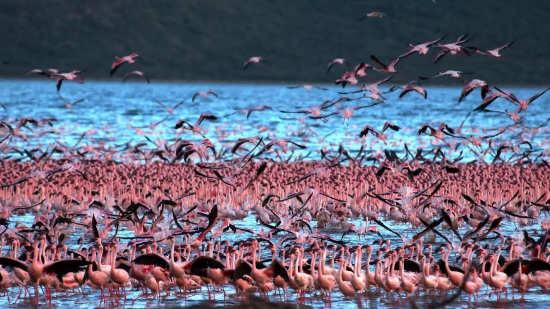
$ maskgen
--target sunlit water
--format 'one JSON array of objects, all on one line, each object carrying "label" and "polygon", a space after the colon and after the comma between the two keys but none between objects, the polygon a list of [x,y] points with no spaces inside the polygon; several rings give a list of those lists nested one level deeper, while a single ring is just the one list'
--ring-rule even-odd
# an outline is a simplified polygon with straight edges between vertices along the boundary
[{"label": "sunlit water", "polygon": [[[54,117],[58,119],[54,127],[62,132],[58,135],[45,135],[37,139],[29,139],[30,144],[45,147],[58,141],[74,143],[84,131],[88,132],[82,144],[96,144],[99,140],[111,145],[132,141],[133,145],[147,140],[128,125],[144,127],[170,116],[154,130],[143,129],[151,139],[162,138],[172,142],[176,136],[173,127],[179,118],[194,123],[201,113],[209,113],[217,116],[219,120],[201,125],[209,130],[206,134],[217,146],[227,145],[241,137],[272,134],[278,137],[288,137],[297,142],[307,145],[308,149],[300,151],[304,155],[311,151],[310,158],[319,158],[315,150],[325,146],[336,148],[340,142],[353,141],[363,125],[368,124],[377,129],[381,128],[386,120],[405,128],[399,132],[391,132],[387,140],[416,145],[427,144],[430,138],[418,138],[415,133],[421,124],[445,122],[452,127],[458,127],[468,113],[481,102],[478,89],[458,105],[459,88],[428,87],[428,101],[414,93],[398,100],[398,92],[387,95],[387,102],[378,106],[356,111],[348,126],[342,124],[342,117],[338,115],[328,118],[328,124],[300,114],[281,114],[279,110],[298,110],[321,104],[326,99],[336,100],[342,88],[332,87],[327,91],[297,89],[291,90],[282,85],[187,84],[173,83],[159,84],[90,82],[80,85],[65,81],[60,93],[68,101],[86,100],[67,110],[64,101],[55,90],[54,81],[0,81],[0,102],[6,106],[7,111],[0,110],[4,120],[25,117],[43,118]],[[359,306],[370,308],[401,308],[410,306],[409,300],[388,298],[382,293],[371,292],[361,296],[360,300],[344,298],[335,288],[331,303],[324,302],[319,296],[306,297],[306,304],[318,307],[353,308]],[[476,308],[534,308],[550,301],[550,296],[533,287],[525,296],[525,303],[521,303],[516,292],[515,299],[496,301],[495,295],[489,299],[483,286]],[[172,294],[163,301],[139,299],[132,307],[130,299],[125,307],[144,308],[182,307],[192,304],[196,304],[208,299],[205,286],[200,292],[189,293],[186,301]],[[99,293],[86,288],[86,298],[79,293],[66,295],[62,292],[54,296],[53,307],[66,307],[95,308],[99,301]],[[472,113],[463,127],[493,128],[512,124],[505,114]],[[525,125],[536,126],[544,122],[550,115],[547,111],[550,96],[543,96],[529,107]],[[369,244],[378,237],[374,235],[362,236],[361,240],[355,235],[348,235],[343,239],[351,244]],[[194,102],[190,102],[195,91],[203,91],[214,89],[220,97],[199,98]],[[412,231],[409,224],[388,224],[407,237],[419,231]],[[274,109],[252,113],[249,119],[241,111],[263,104],[269,105]],[[326,114],[348,106],[366,105],[370,101],[341,102],[339,107],[327,108]],[[521,98],[529,97],[541,89],[508,89]],[[492,104],[491,110],[515,110],[511,103],[501,100]],[[158,100],[170,107],[181,101],[186,101],[171,116],[154,100]],[[233,220],[237,226],[258,228],[252,215],[243,221]],[[14,216],[10,218],[14,224],[19,221],[31,226],[33,220],[32,215]],[[515,226],[507,222],[500,228],[505,236],[519,233]],[[314,131],[308,141],[294,135],[309,128]],[[381,228],[381,233],[395,244],[402,245],[401,240]],[[535,137],[534,146],[549,138],[548,131],[543,131]],[[462,295],[459,301],[448,307],[462,308],[467,306],[467,295]],[[77,249],[75,242],[82,234],[78,231],[70,236],[69,249]],[[225,233],[231,241],[246,239],[250,235]],[[228,286],[226,303],[235,303],[234,290]],[[322,231],[340,239],[341,230],[331,228]],[[32,307],[30,299],[17,301],[17,308]],[[200,136],[188,133],[177,135],[189,140],[202,140]],[[429,299],[423,291],[416,300],[423,307]],[[216,304],[224,304],[223,293],[216,293]],[[540,228],[538,224],[526,229],[536,235]],[[137,297],[141,292],[133,291],[128,293],[128,299]],[[234,132],[218,141],[219,132]],[[118,236],[127,237],[132,236],[131,232],[122,230]],[[402,152],[402,146],[390,144],[389,148]],[[304,124],[297,120],[284,120],[280,118],[304,118]],[[257,133],[261,126],[270,127],[267,132]],[[0,305],[7,305],[7,297],[1,296]],[[355,142],[349,145],[354,151],[361,146]],[[362,220],[356,218],[349,221],[360,226]],[[16,288],[10,294],[13,300],[19,292]],[[378,143],[374,148],[384,149],[385,145]],[[321,142],[316,136],[329,136]],[[279,295],[273,295],[273,300],[279,300]],[[295,296],[291,294],[290,301],[295,302]],[[23,148],[28,145],[17,140]],[[468,229],[462,228],[459,232],[463,233]]]},{"label": "sunlit water", "polygon": [[[399,153],[404,151],[403,143],[408,144],[411,149],[432,143],[442,144],[431,137],[425,136],[418,137],[416,133],[423,123],[437,127],[442,121],[457,129],[471,111],[481,103],[479,90],[475,90],[462,103],[458,103],[461,88],[428,87],[428,101],[416,93],[410,93],[400,100],[398,91],[385,95],[388,99],[386,103],[355,111],[349,123],[343,124],[343,116],[335,115],[327,118],[328,124],[301,114],[284,114],[278,110],[295,111],[319,105],[326,99],[336,100],[342,96],[338,91],[352,91],[356,88],[330,86],[328,91],[313,89],[308,92],[304,88],[288,89],[283,85],[193,84],[171,83],[158,84],[103,82],[87,82],[83,85],[65,81],[59,94],[55,89],[55,81],[0,81],[0,102],[7,106],[7,111],[0,110],[3,119],[14,119],[20,117],[48,118],[53,116],[59,120],[54,127],[62,131],[62,135],[46,134],[38,138],[29,139],[28,143],[35,145],[40,141],[43,146],[53,146],[56,140],[67,140],[70,147],[84,131],[88,131],[81,145],[102,142],[113,145],[132,141],[133,145],[147,141],[143,134],[154,140],[160,138],[172,143],[177,136],[192,141],[203,140],[200,135],[176,133],[174,126],[179,118],[195,124],[200,114],[207,113],[219,117],[215,122],[205,121],[200,126],[208,131],[204,134],[217,146],[229,146],[240,137],[267,136],[286,138],[307,145],[307,149],[297,150],[295,155],[311,153],[309,158],[319,158],[318,150],[324,146],[335,150],[341,142],[353,153],[361,147],[356,138],[364,125],[369,125],[379,131],[387,120],[402,127],[401,132],[386,131],[388,142],[387,146],[370,135],[364,140],[368,150],[392,149]],[[464,124],[463,132],[468,136],[490,135],[499,132],[494,129],[513,124],[508,116],[501,114],[472,112]],[[550,95],[544,95],[528,107],[524,124],[528,126],[538,126],[550,117],[546,108],[550,100]],[[370,99],[340,103],[323,111],[327,114],[349,107],[372,104]],[[498,99],[488,109],[516,111],[517,107],[502,99]],[[206,100],[200,96],[192,103],[191,98],[195,92],[213,89],[218,93],[219,99],[209,95]],[[526,99],[542,89],[512,89],[517,97]],[[246,110],[264,104],[268,105],[274,109],[254,112],[246,119]],[[171,107],[181,101],[185,101],[171,116],[155,100]],[[535,136],[535,144],[550,136],[546,129]],[[65,108],[65,99],[71,102],[86,99],[70,109]],[[511,130],[498,137],[504,139],[519,131]],[[152,131],[147,126],[167,118]],[[473,127],[492,131],[473,133],[469,130]],[[466,159],[475,159],[466,149]],[[349,94],[350,98],[358,97],[362,94]],[[390,87],[381,85],[380,90],[386,90]],[[12,141],[25,145],[21,139]],[[267,127],[267,131],[260,132],[261,127]],[[148,148],[156,148],[150,143]],[[29,134],[23,127],[22,132]]]}]

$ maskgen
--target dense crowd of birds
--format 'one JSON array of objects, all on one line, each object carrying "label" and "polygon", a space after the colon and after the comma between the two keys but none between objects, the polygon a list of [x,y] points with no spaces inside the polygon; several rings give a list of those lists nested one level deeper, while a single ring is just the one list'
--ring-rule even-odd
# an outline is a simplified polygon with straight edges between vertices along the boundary
[{"label": "dense crowd of birds", "polygon": [[[40,291],[50,303],[55,291],[100,290],[102,304],[125,302],[127,288],[142,289],[142,297],[186,296],[206,287],[209,297],[235,290],[237,298],[250,291],[266,297],[274,290],[287,300],[292,290],[302,303],[307,295],[320,293],[328,303],[335,292],[351,298],[364,293],[384,293],[389,297],[416,297],[420,292],[443,297],[453,291],[453,300],[462,292],[477,299],[484,285],[499,297],[510,290],[523,294],[537,286],[546,291],[550,285],[550,266],[547,256],[549,219],[540,214],[550,209],[548,152],[545,141],[534,143],[535,136],[544,132],[547,121],[532,127],[525,125],[526,110],[544,91],[526,100],[479,79],[464,80],[475,72],[447,71],[420,80],[449,76],[464,84],[459,102],[480,87],[482,101],[473,112],[504,113],[512,120],[509,125],[480,132],[458,126],[423,124],[416,133],[433,137],[432,146],[410,150],[406,143],[401,154],[389,149],[374,153],[363,141],[371,137],[371,144],[388,143],[387,132],[402,130],[400,125],[388,122],[379,130],[367,125],[355,134],[362,147],[354,153],[341,143],[337,150],[318,149],[320,160],[307,160],[308,155],[293,156],[295,149],[307,150],[308,133],[300,132],[281,139],[275,135],[244,137],[224,148],[206,138],[209,123],[222,118],[202,113],[195,123],[179,119],[172,130],[204,139],[148,140],[138,144],[106,145],[101,143],[81,145],[86,133],[73,145],[68,145],[59,138],[53,146],[26,149],[16,143],[63,132],[55,127],[56,119],[19,118],[0,122],[3,173],[0,177],[0,223],[3,227],[1,243],[0,291],[13,303],[29,295],[38,304]],[[362,62],[336,80],[342,87],[358,84],[370,69],[390,76],[341,95],[362,94],[354,99],[346,96],[301,110],[280,112],[302,114],[325,124],[330,116],[339,115],[349,120],[356,111],[385,103],[391,92],[400,91],[399,99],[414,91],[427,100],[429,92],[415,81],[382,92],[379,88],[396,74],[403,74],[396,67],[400,61],[416,53],[427,56],[429,48],[439,49],[435,62],[449,55],[479,55],[501,58],[500,52],[514,42],[492,50],[462,46],[473,38],[465,34],[452,43],[442,44],[444,37],[414,46],[387,65],[372,54],[375,66]],[[56,80],[58,92],[64,80],[84,82],[82,69],[63,74],[55,69],[30,71]],[[124,64],[134,64],[139,55],[135,53],[116,59],[111,68],[111,76]],[[487,109],[497,99],[504,99],[517,108],[514,112]],[[243,69],[270,64],[261,57],[252,57],[244,63]],[[374,101],[370,104],[350,106],[331,112],[327,110],[365,98]],[[194,93],[192,100],[219,96],[214,90]],[[328,63],[328,73],[337,65],[350,66],[346,59],[338,58]],[[242,111],[246,116],[273,108],[263,105]],[[13,219],[34,215],[32,225]],[[171,115],[183,102],[171,107],[158,103]],[[135,75],[150,79],[141,71],[132,71],[123,78]],[[305,85],[289,87],[322,90],[327,88]],[[383,17],[384,13],[374,12],[360,18]],[[402,226],[411,226],[416,232],[399,232]],[[83,101],[66,102],[67,109]],[[462,163],[467,154],[476,158]],[[506,222],[510,227],[504,231],[499,228]],[[148,127],[154,131],[159,122]]]}]

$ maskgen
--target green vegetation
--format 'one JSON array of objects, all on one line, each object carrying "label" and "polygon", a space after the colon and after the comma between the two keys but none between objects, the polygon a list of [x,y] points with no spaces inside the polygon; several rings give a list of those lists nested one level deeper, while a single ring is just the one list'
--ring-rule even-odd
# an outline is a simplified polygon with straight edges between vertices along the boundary
[{"label": "green vegetation", "polygon": [[[464,33],[479,34],[468,45],[491,49],[517,39],[515,45],[501,52],[508,62],[476,54],[470,57],[459,55],[446,56],[437,65],[432,64],[438,50],[432,49],[429,54],[430,60],[421,55],[411,55],[396,66],[408,75],[396,78],[391,82],[403,82],[447,70],[476,71],[475,77],[493,84],[550,84],[550,55],[547,42],[550,35],[550,1],[482,0],[438,0],[436,5],[430,0],[227,0],[173,0],[139,1],[122,0],[104,1],[45,0],[39,1],[3,0],[0,4],[0,26],[2,30],[0,56],[0,77],[20,77],[32,69],[58,68],[64,71],[87,68],[86,79],[108,79],[110,66],[115,55],[120,57],[136,52],[145,59],[134,69],[142,69],[153,80],[195,80],[324,83],[333,82],[344,70],[336,65],[330,74],[325,73],[328,62],[335,58],[347,58],[353,66],[362,61],[372,64],[371,53],[386,62],[408,50],[408,43],[416,44],[448,35],[444,42],[451,42]],[[269,64],[249,67],[244,73],[241,66],[250,56],[263,56]],[[372,18],[359,22],[359,17],[374,10],[388,14],[385,18]],[[126,65],[113,78],[120,79],[133,68]],[[430,84],[456,81],[448,77],[425,82]]]}]

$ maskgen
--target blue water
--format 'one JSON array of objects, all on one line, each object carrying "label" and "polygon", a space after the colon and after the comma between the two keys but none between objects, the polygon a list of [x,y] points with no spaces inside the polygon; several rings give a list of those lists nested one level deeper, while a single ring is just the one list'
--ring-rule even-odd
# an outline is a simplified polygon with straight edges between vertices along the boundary
[{"label": "blue water", "polygon": [[[344,125],[342,116],[336,115],[327,118],[328,124],[301,114],[282,114],[279,110],[293,111],[321,105],[324,100],[336,100],[341,96],[338,91],[352,91],[354,87],[325,86],[329,91],[313,89],[308,93],[304,88],[288,89],[283,85],[165,83],[159,84],[107,82],[87,82],[82,85],[65,81],[58,94],[53,80],[37,81],[8,80],[0,82],[0,100],[9,110],[0,110],[3,120],[24,117],[44,118],[53,117],[59,119],[54,127],[62,132],[58,135],[48,134],[23,142],[19,139],[14,140],[22,145],[53,145],[56,139],[68,141],[69,145],[77,140],[83,132],[88,131],[82,144],[95,144],[99,141],[109,144],[118,144],[132,140],[132,144],[146,142],[145,135],[154,140],[163,139],[170,143],[178,137],[193,141],[203,140],[200,135],[189,132],[182,134],[175,131],[174,126],[179,118],[194,123],[203,112],[219,117],[216,121],[202,123],[201,128],[207,129],[206,135],[218,148],[229,146],[240,137],[267,136],[286,138],[307,145],[308,149],[296,151],[296,155],[311,152],[310,158],[319,158],[316,150],[325,147],[336,150],[340,143],[352,151],[360,149],[361,141],[357,136],[365,124],[379,130],[387,120],[403,128],[399,132],[387,131],[388,147],[370,135],[363,140],[375,150],[390,148],[399,152],[403,150],[403,143],[410,144],[410,149],[436,142],[432,137],[425,136],[417,137],[416,132],[422,124],[431,124],[436,127],[443,121],[456,129],[466,117],[481,101],[479,90],[475,90],[462,103],[458,103],[460,88],[424,86],[428,89],[428,101],[416,93],[409,93],[403,99],[398,99],[399,91],[384,95],[389,99],[383,104],[355,111],[349,123]],[[463,134],[476,136],[497,133],[494,129],[513,124],[507,116],[502,114],[472,112],[464,124]],[[547,120],[550,114],[547,109],[550,97],[547,93],[528,107],[524,124],[528,126],[536,126]],[[342,102],[325,110],[323,115],[348,107],[372,104],[372,100],[365,99],[349,102]],[[543,89],[506,88],[520,98],[527,98]],[[515,106],[503,99],[498,99],[488,109],[516,111]],[[216,90],[219,98],[209,95],[207,100],[199,96],[193,103],[191,99],[196,91]],[[170,107],[183,100],[184,102],[171,116],[154,100],[158,100]],[[264,104],[270,105],[273,109],[254,112],[246,119],[246,110]],[[538,142],[549,137],[548,131],[545,127],[534,139]],[[162,120],[169,117],[154,129],[147,128],[135,129],[131,127],[143,127]],[[65,107],[65,100],[72,101],[86,99],[69,109]],[[486,132],[470,133],[472,127],[494,130]],[[511,129],[500,137],[505,138],[516,131]],[[380,90],[388,90],[389,86],[381,85]],[[360,93],[348,97],[360,97]],[[28,134],[28,130],[22,129],[22,133]]]},{"label": "blue water", "polygon": [[[48,134],[25,141],[16,138],[11,142],[23,147],[52,147],[57,140],[72,145],[84,132],[88,132],[80,145],[97,145],[99,141],[113,146],[130,141],[134,144],[146,141],[144,134],[154,140],[163,139],[171,144],[177,137],[197,142],[204,138],[189,132],[177,133],[173,127],[179,118],[194,123],[202,112],[218,116],[217,121],[205,122],[200,126],[208,130],[205,134],[218,148],[232,146],[232,142],[239,138],[259,135],[286,138],[305,145],[308,149],[295,151],[304,155],[311,151],[310,159],[320,158],[317,150],[324,147],[335,150],[341,142],[353,152],[359,149],[361,141],[357,136],[363,126],[368,124],[379,131],[386,120],[403,127],[400,132],[387,131],[389,148],[402,152],[404,143],[411,145],[411,149],[432,144],[433,137],[417,137],[416,132],[422,123],[432,123],[436,127],[443,121],[455,129],[481,101],[479,90],[475,90],[465,101],[459,104],[460,88],[432,87],[428,85],[428,100],[413,92],[401,99],[397,98],[400,92],[385,95],[388,99],[384,104],[355,111],[349,125],[344,125],[341,115],[330,116],[327,123],[309,118],[302,114],[282,114],[278,110],[298,110],[321,104],[325,99],[337,100],[343,88],[328,85],[329,91],[294,89],[287,89],[285,85],[170,83],[153,83],[87,82],[81,85],[66,81],[58,94],[53,80],[36,81],[0,80],[0,101],[8,110],[0,110],[4,122],[21,117],[45,118],[56,117],[54,127],[58,134]],[[488,113],[472,113],[465,122],[462,133],[469,135],[473,127],[481,129],[476,135],[483,135],[482,129],[493,129],[513,124],[506,115]],[[488,302],[484,293],[480,294],[479,308],[534,308],[538,302],[550,300],[545,294],[534,288],[526,296],[526,304],[515,301],[497,302],[493,296]],[[171,296],[161,303],[156,300],[138,300],[132,308],[183,306],[206,300],[205,287],[201,292],[191,293],[186,303]],[[528,108],[524,125],[537,126],[549,118],[548,108],[550,94],[541,97]],[[389,300],[382,294],[368,293],[362,297],[362,305],[374,308],[410,307],[405,299]],[[306,303],[316,306],[351,308],[358,306],[357,299],[344,299],[339,292],[334,292],[332,304],[324,304],[320,298],[307,298]],[[78,307],[89,308],[96,307],[100,294],[87,289],[87,298],[79,301]],[[53,301],[54,307],[73,306],[74,301],[82,296],[78,294],[69,296],[59,295]],[[368,100],[343,102],[324,111],[330,114],[347,106],[351,107],[374,103]],[[506,88],[520,98],[527,98],[543,89]],[[514,105],[500,98],[490,106],[492,110],[514,110]],[[203,92],[211,89],[216,90],[218,98],[209,95],[207,99],[199,97],[193,103],[191,99],[196,90]],[[387,147],[370,135],[365,139],[369,149],[380,150]],[[255,112],[247,119],[245,110],[265,103],[274,109]],[[535,137],[533,147],[550,138],[547,128],[543,128]],[[185,101],[171,116],[154,100],[158,100],[170,107],[181,101]],[[234,220],[238,226],[254,227],[253,216],[241,221]],[[13,216],[11,220],[32,224],[33,216]],[[133,129],[129,126],[144,127],[167,118],[155,128]],[[68,109],[64,100],[72,102],[80,99],[86,100]],[[450,307],[466,307],[466,297],[462,296],[461,301]],[[422,292],[418,302],[424,305],[429,299]],[[399,243],[390,233],[380,230],[385,237]],[[512,130],[496,140],[510,140]],[[408,227],[403,224],[393,227],[403,233]],[[17,303],[21,307],[31,307],[29,300]],[[232,236],[235,240],[248,237],[245,233]],[[357,236],[346,236],[353,244],[358,242]],[[138,292],[129,293],[129,298],[137,296]],[[5,297],[1,295],[0,304],[5,304]],[[76,244],[70,243],[70,249],[76,249]],[[348,86],[344,90],[349,91],[356,88]],[[224,300],[218,295],[218,305]],[[352,220],[354,224],[360,225],[359,220]],[[119,236],[130,236],[123,231]],[[228,287],[228,294],[233,295],[233,291]],[[22,133],[31,134],[22,127]],[[503,232],[512,232],[503,226]],[[78,239],[78,232],[71,239]],[[381,86],[384,91],[390,86]],[[281,118],[296,118],[285,121]],[[236,302],[230,298],[227,303]],[[156,148],[150,143],[148,148]],[[266,131],[258,132],[265,127]]]}]

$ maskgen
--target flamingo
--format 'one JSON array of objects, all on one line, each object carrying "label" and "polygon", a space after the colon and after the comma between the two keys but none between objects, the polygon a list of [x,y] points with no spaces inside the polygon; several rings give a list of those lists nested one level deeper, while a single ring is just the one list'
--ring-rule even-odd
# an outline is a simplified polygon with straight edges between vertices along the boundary
[{"label": "flamingo", "polygon": [[[405,292],[407,300],[410,296],[410,295],[415,293],[417,288],[416,283],[409,279],[405,277],[404,268],[404,260],[401,256],[399,259],[400,273],[400,277],[401,281],[400,285],[404,292]],[[439,287],[439,282],[438,285]]]},{"label": "flamingo", "polygon": [[293,279],[298,288],[297,292],[303,297],[305,297],[305,293],[311,279],[311,276],[307,274],[302,271],[300,271],[299,266],[301,266],[302,260],[303,260],[302,256],[303,254],[300,250],[296,250],[296,257],[294,267],[294,272]]},{"label": "flamingo", "polygon": [[529,98],[524,100],[520,99],[517,98],[513,93],[500,90],[499,88],[495,87],[498,91],[504,93],[511,102],[517,104],[515,105],[519,106],[520,111],[527,109],[528,106],[537,99],[544,94],[549,90],[550,90],[550,87],[537,94],[534,95]]},{"label": "flamingo", "polygon": [[244,64],[243,67],[243,71],[246,70],[249,65],[253,63],[266,63],[266,61],[261,57],[257,56],[249,58]]},{"label": "flamingo", "polygon": [[395,269],[396,257],[395,250],[394,252],[393,250],[388,253],[389,257],[389,261],[388,268],[386,275],[384,279],[385,280],[384,284],[386,292],[392,293],[391,294],[393,298],[393,293],[399,288],[401,284],[400,277],[396,276],[393,275],[394,269]]},{"label": "flamingo", "polygon": [[467,81],[459,77],[462,75],[467,75],[476,73],[474,72],[465,72],[452,70],[448,70],[444,72],[440,72],[436,75],[431,77],[419,77],[419,79],[423,80],[427,80],[443,76],[448,76],[459,79],[460,80],[464,82],[468,82]]},{"label": "flamingo", "polygon": [[53,74],[50,76],[58,78],[56,80],[56,85],[57,91],[59,91],[62,85],[63,80],[75,81],[76,82],[80,84],[83,84],[84,82],[83,78],[79,75],[74,73],[56,73],[58,74]]},{"label": "flamingo", "polygon": [[460,98],[459,99],[459,103],[463,100],[475,89],[479,87],[481,87],[482,98],[486,98],[485,97],[488,92],[488,82],[477,79],[474,79],[471,81],[462,89]]},{"label": "flamingo", "polygon": [[32,73],[40,75],[43,75],[49,78],[53,78],[53,74],[58,74],[60,70],[56,69],[50,69],[44,70],[38,69],[34,69],[24,75],[32,74],[30,73]]},{"label": "flamingo", "polygon": [[115,60],[112,64],[110,74],[111,77],[120,67],[122,65],[125,63],[133,64],[136,61],[133,59],[138,59],[142,60],[142,59],[137,53],[133,53],[125,57],[120,58],[116,56],[115,55]]},{"label": "flamingo", "polygon": [[377,57],[373,55],[372,55],[369,57],[381,67],[381,69],[375,69],[375,70],[387,73],[400,73],[394,68],[401,59],[399,57],[395,59],[388,65],[386,65],[380,61],[379,61]]},{"label": "flamingo", "polygon": [[320,249],[324,252],[320,255],[320,265],[318,273],[318,279],[319,285],[323,291],[329,295],[329,299],[331,299],[331,295],[332,291],[336,285],[336,280],[333,275],[329,274],[325,274],[326,269],[325,267],[325,263],[327,251],[327,247],[325,246],[326,247]]},{"label": "flamingo", "polygon": [[150,81],[148,77],[141,71],[132,71],[125,75],[122,81],[125,82],[128,77],[129,79],[130,75],[135,75],[140,76],[146,79],[147,83],[150,83]]},{"label": "flamingo", "polygon": [[182,101],[178,103],[172,107],[171,108],[166,106],[161,102],[157,100],[155,100],[158,104],[162,106],[169,114],[172,114],[175,110],[177,108],[182,104],[185,102],[183,101]]},{"label": "flamingo", "polygon": [[197,96],[200,96],[204,98],[207,98],[208,94],[210,94],[218,98],[218,97],[217,93],[213,90],[209,90],[205,92],[195,92],[192,98],[192,102],[194,102]]},{"label": "flamingo", "polygon": [[361,21],[362,21],[368,18],[381,18],[387,16],[385,13],[379,12],[372,12],[364,15],[358,20]]},{"label": "flamingo", "polygon": [[412,85],[417,82],[416,81],[412,81],[407,84],[402,86],[394,86],[390,88],[389,92],[392,92],[401,87],[402,91],[399,96],[399,98],[401,98],[408,93],[412,91],[416,92],[423,96],[426,100],[428,96],[428,93],[426,89],[422,87]]},{"label": "flamingo", "polygon": [[260,106],[248,109],[247,114],[247,119],[249,118],[252,113],[252,112],[257,111],[257,112],[262,111],[266,109],[273,110],[269,105],[265,105],[265,104]]},{"label": "flamingo", "polygon": [[461,285],[462,287],[462,291],[469,295],[468,302],[468,306],[470,306],[472,295],[478,291],[477,285],[476,283],[478,278],[477,274],[477,270],[474,268],[472,271],[471,280],[468,280]]},{"label": "flamingo", "polygon": [[397,58],[403,58],[408,56],[416,52],[420,54],[422,54],[427,55],[429,48],[430,47],[434,44],[435,44],[444,39],[444,36],[440,38],[435,40],[415,45],[409,44],[407,45],[413,48],[409,50],[409,51],[402,55]]},{"label": "flamingo", "polygon": [[504,45],[491,50],[484,50],[471,46],[467,47],[471,49],[476,53],[480,53],[478,54],[490,56],[496,58],[500,58],[504,61],[508,61],[500,56],[500,51],[505,49],[510,46],[516,41],[514,40]]},{"label": "flamingo", "polygon": [[[104,289],[108,287],[110,288],[110,284],[112,283],[110,276],[107,272],[101,270],[100,263],[102,257],[101,253],[98,259],[99,263],[95,265],[97,265],[98,271],[94,271],[92,267],[92,263],[89,263],[87,271],[87,276],[92,284],[96,285],[101,291],[100,306],[102,302],[106,302],[105,296]],[[92,250],[92,260],[95,261],[96,257],[96,251],[95,246]]]},{"label": "flamingo", "polygon": [[442,49],[441,50],[436,57],[434,63],[436,63],[441,59],[448,53],[453,54],[459,53],[459,52],[468,56],[470,56],[470,53],[459,44],[463,44],[467,42],[476,36],[477,35],[471,36],[473,37],[467,38],[469,34],[465,34],[460,37],[453,43],[443,44],[443,45],[438,43],[438,44],[433,47],[437,47]]},{"label": "flamingo", "polygon": [[438,285],[438,281],[437,277],[433,275],[429,275],[428,268],[425,262],[426,258],[424,255],[420,255],[421,269],[421,278],[420,282],[423,287],[428,295],[429,295],[431,289],[436,289]]},{"label": "flamingo", "polygon": [[361,246],[357,246],[355,249],[355,267],[353,275],[350,282],[355,291],[358,292],[364,291],[366,286],[366,279],[363,275],[361,271],[361,264],[362,250]]},{"label": "flamingo", "polygon": [[337,58],[328,63],[327,72],[326,70],[327,74],[335,64],[345,65],[349,67],[349,64],[346,59],[341,58]]},{"label": "flamingo", "polygon": [[337,276],[336,281],[337,279],[339,289],[344,296],[347,297],[351,297],[357,295],[356,291],[351,283],[351,282],[343,280],[342,274],[346,268],[347,264],[347,260],[342,257],[339,263],[340,269]]},{"label": "flamingo", "polygon": [[116,257],[118,250],[118,245],[115,243],[113,246],[111,254],[111,264],[110,277],[112,282],[116,284],[120,287],[122,287],[124,294],[124,301],[126,301],[126,285],[129,283],[130,279],[129,273],[122,269],[117,269],[115,265],[116,263]]},{"label": "flamingo", "polygon": [[[45,241],[45,236],[35,237],[34,244],[34,252],[33,259],[30,265],[13,258],[0,256],[0,265],[7,267],[17,268],[28,273],[29,279],[35,290],[35,304],[38,305],[38,286],[41,281],[45,284],[48,301],[51,301],[51,292],[50,287],[56,277],[61,281],[63,276],[71,272],[76,272],[80,271],[82,267],[90,264],[90,262],[78,259],[69,259],[56,261],[48,264],[44,264],[38,260],[40,253],[39,255],[38,245],[40,241]],[[45,246],[41,246],[43,250]],[[22,274],[24,279],[24,274]]]},{"label": "flamingo", "polygon": [[317,89],[325,91],[329,90],[326,88],[316,86],[308,85],[303,85],[301,86],[290,86],[286,88],[288,89],[292,89],[303,88],[308,92],[312,89]]}]

